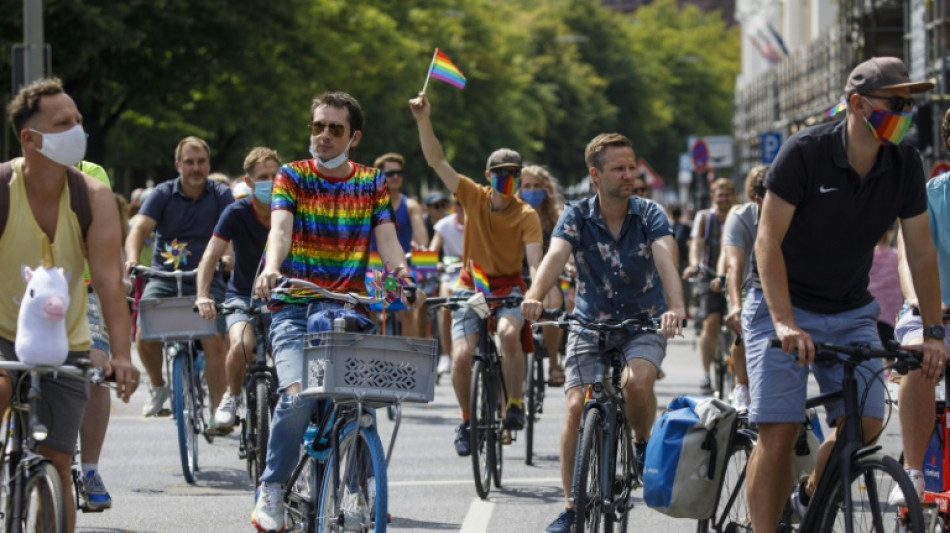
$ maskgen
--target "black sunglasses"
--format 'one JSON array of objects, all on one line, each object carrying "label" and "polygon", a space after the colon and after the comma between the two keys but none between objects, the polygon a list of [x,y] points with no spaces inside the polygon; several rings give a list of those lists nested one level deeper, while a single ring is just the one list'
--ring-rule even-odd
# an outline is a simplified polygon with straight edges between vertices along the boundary
[{"label": "black sunglasses", "polygon": [[393,177],[404,177],[404,170],[391,170],[387,171],[383,172],[384,177],[388,178]]},{"label": "black sunglasses", "polygon": [[310,124],[310,133],[315,136],[321,134],[324,130],[329,129],[330,134],[334,137],[340,138],[344,136],[345,132],[345,127],[343,124],[333,123],[328,123],[321,121],[317,121]]},{"label": "black sunglasses", "polygon": [[902,112],[913,108],[915,104],[913,98],[906,98],[899,96],[886,96],[880,95],[867,94],[863,95],[868,98],[872,98],[888,102],[889,109],[896,112]]}]

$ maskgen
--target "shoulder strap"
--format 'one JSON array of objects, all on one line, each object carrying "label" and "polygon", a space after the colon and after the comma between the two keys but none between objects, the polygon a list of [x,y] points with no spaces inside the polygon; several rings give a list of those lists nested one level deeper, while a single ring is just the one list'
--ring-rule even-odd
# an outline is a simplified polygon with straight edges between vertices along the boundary
[{"label": "shoulder strap", "polygon": [[92,221],[92,213],[90,200],[88,190],[83,173],[72,167],[67,167],[67,181],[69,185],[70,195],[70,207],[75,213],[79,222],[83,237],[83,241],[86,241],[88,231]]},{"label": "shoulder strap", "polygon": [[3,234],[7,220],[10,206],[10,202],[9,185],[12,178],[13,170],[11,161],[0,163],[0,237]]}]

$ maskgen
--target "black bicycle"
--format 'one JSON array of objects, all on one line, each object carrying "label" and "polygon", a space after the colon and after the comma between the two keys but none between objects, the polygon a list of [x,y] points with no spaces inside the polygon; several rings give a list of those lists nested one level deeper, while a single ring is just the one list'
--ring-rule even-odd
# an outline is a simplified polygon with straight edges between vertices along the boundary
[{"label": "black bicycle", "polygon": [[265,467],[270,431],[270,423],[278,398],[278,380],[272,357],[268,333],[270,311],[266,305],[254,306],[215,304],[216,309],[222,316],[237,312],[247,314],[251,320],[244,323],[244,327],[254,327],[256,341],[254,354],[243,354],[247,366],[244,380],[245,416],[239,419],[241,431],[238,452],[240,458],[246,460],[248,474],[257,486]]},{"label": "black bicycle", "polygon": [[[479,317],[479,341],[473,360],[470,412],[470,447],[476,491],[480,498],[487,498],[493,481],[495,488],[500,488],[503,470],[504,421],[503,410],[508,398],[500,356],[492,338],[492,329],[489,324],[496,311],[504,307],[518,307],[524,297],[520,296],[488,296],[483,298],[487,304],[483,311],[475,310]],[[427,299],[426,304],[436,307],[444,306],[453,310],[469,306],[471,298],[449,297]],[[474,303],[476,309],[482,303]]]},{"label": "black bicycle", "polygon": [[598,333],[598,350],[601,360],[588,388],[580,429],[580,441],[577,447],[572,489],[576,512],[575,531],[626,531],[628,524],[628,511],[632,508],[631,493],[641,483],[635,454],[631,428],[625,414],[622,379],[626,365],[623,353],[617,347],[607,349],[607,333],[625,330],[632,334],[657,333],[660,329],[659,319],[646,314],[625,320],[590,321],[568,313],[558,321],[534,323],[535,328],[553,324],[565,329],[580,329]]},{"label": "black bicycle", "polygon": [[[794,510],[788,504],[781,517],[779,531],[826,532],[841,531],[849,533],[865,531],[923,532],[925,527],[922,509],[917,493],[902,466],[893,458],[880,452],[881,446],[864,444],[856,369],[861,363],[874,359],[895,359],[892,369],[902,374],[920,367],[921,353],[897,349],[895,342],[884,349],[876,349],[863,345],[838,345],[827,343],[816,343],[815,364],[842,365],[844,376],[841,390],[810,398],[805,402],[808,410],[843,399],[845,411],[844,418],[828,462],[810,499],[811,503],[797,528],[793,524]],[[716,516],[705,530],[700,522],[700,531],[735,532],[752,530],[745,499],[745,466],[743,462],[732,482],[723,481]],[[740,432],[730,453],[729,463],[745,461],[755,438],[753,428],[747,428]],[[905,505],[889,505],[888,498],[895,486],[904,494]],[[780,339],[771,339],[771,347],[781,347]]]}]

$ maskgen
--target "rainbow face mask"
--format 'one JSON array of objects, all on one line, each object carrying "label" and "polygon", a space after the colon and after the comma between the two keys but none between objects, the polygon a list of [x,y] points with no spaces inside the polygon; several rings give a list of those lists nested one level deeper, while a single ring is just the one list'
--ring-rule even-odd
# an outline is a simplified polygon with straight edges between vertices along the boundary
[{"label": "rainbow face mask", "polygon": [[490,171],[491,187],[503,196],[507,198],[513,197],[519,188],[520,184],[520,169],[516,170],[503,170],[496,171]]},{"label": "rainbow face mask", "polygon": [[[911,124],[913,115],[913,111],[901,112],[896,112],[872,107],[872,111],[870,117],[864,118],[866,123],[881,145],[895,145],[899,144],[906,134]],[[864,100],[870,105],[867,99]]]}]

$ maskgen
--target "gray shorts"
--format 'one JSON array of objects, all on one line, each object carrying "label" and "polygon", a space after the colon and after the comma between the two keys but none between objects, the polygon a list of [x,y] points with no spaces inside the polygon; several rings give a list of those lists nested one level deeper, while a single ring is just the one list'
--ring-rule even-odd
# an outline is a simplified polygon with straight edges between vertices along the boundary
[{"label": "gray shorts", "polygon": [[[171,278],[149,278],[144,288],[140,299],[178,297],[177,281]],[[222,276],[220,272],[215,272],[211,286],[211,298],[216,302],[223,302],[225,295],[225,284]],[[194,280],[187,280],[182,282],[182,296],[196,296],[196,286]],[[215,321],[218,332],[224,335],[227,333],[227,326],[223,317],[219,316]],[[141,329],[141,314],[139,314],[139,321],[138,328]]]},{"label": "gray shorts", "polygon": [[[585,330],[572,330],[568,337],[566,351],[567,355],[564,361],[565,375],[565,390],[575,387],[599,382],[603,378],[606,361],[602,359],[598,343],[598,333]],[[620,348],[627,363],[635,359],[643,359],[653,364],[659,372],[666,354],[667,340],[665,336],[652,333],[644,333],[633,335],[626,331],[609,332],[605,349]]]},{"label": "gray shorts", "polygon": [[92,344],[92,348],[103,352],[107,355],[110,355],[110,339],[104,323],[102,319],[97,297],[95,293],[91,291],[88,294],[87,318],[89,323]]},{"label": "gray shorts", "polygon": [[[453,342],[472,334],[478,334],[479,330],[479,319],[475,312],[465,306],[452,312],[452,316],[451,337]],[[513,307],[501,307],[495,312],[495,316],[499,319],[504,316],[510,316],[519,323],[523,322],[520,306]],[[469,298],[475,294],[473,290],[467,289],[455,289],[452,293],[452,297]],[[518,287],[514,287],[509,295],[512,296],[522,296],[524,292]]]},{"label": "gray shorts", "polygon": [[[252,317],[247,312],[240,310],[235,310],[224,317],[225,319],[227,330],[230,331],[233,326],[237,324],[252,322]],[[232,306],[239,305],[243,308],[248,308],[250,305],[250,298],[244,297],[232,297],[223,302],[227,306]]]},{"label": "gray shorts", "polygon": [[[50,374],[43,374],[41,378],[41,397],[38,415],[39,421],[49,429],[49,434],[41,444],[61,452],[72,454],[76,446],[84,410],[89,397],[89,383],[84,379],[66,375],[54,377]],[[0,339],[0,354],[6,360],[17,361],[13,343],[5,339]],[[89,352],[78,352],[70,351],[65,364],[69,364],[76,359],[88,359]],[[19,373],[13,372],[14,380]]]}]

